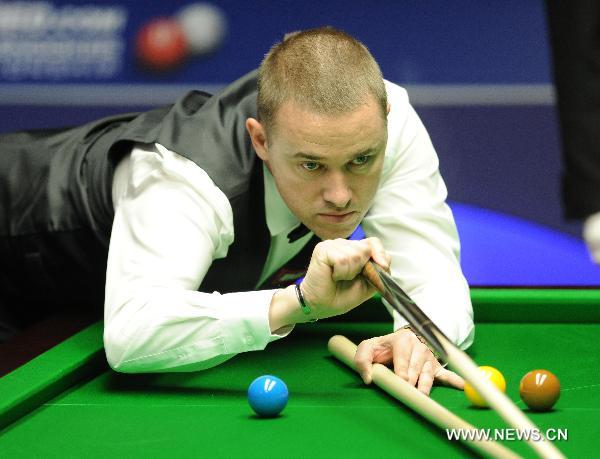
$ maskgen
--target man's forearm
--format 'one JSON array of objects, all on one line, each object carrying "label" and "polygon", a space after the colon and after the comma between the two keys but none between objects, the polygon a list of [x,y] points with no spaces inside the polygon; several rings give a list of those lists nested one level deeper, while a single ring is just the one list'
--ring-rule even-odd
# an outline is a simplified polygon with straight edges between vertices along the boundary
[{"label": "man's forearm", "polygon": [[116,297],[109,297],[105,325],[104,341],[107,357],[111,367],[117,371],[130,373],[164,371],[187,371],[192,367],[197,369],[211,367],[238,353],[264,349],[272,341],[280,338],[291,331],[291,327],[280,330],[277,335],[271,333],[269,327],[270,304],[276,291],[268,290],[232,293],[223,295],[160,287],[142,289],[128,300]]},{"label": "man's forearm", "polygon": [[298,302],[294,289],[294,284],[284,288],[275,293],[272,298],[269,311],[269,321],[271,333],[275,332],[283,327],[293,325],[297,323],[307,322],[306,316],[303,313]]}]

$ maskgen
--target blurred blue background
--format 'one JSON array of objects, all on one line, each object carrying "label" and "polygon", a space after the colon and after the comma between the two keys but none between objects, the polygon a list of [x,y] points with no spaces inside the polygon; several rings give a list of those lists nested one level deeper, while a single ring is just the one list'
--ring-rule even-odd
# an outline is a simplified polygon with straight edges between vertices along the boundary
[{"label": "blurred blue background", "polygon": [[269,47],[287,32],[322,25],[334,25],[364,41],[381,65],[385,78],[406,87],[416,109],[428,129],[438,153],[463,244],[463,268],[472,285],[600,285],[600,271],[590,261],[580,238],[581,224],[562,219],[559,183],[561,165],[560,145],[544,4],[541,0],[457,1],[285,1],[139,2],[131,1],[81,2],[0,2],[0,132],[22,129],[74,125],[112,113],[135,111],[171,102],[190,87],[214,91],[257,66]]}]

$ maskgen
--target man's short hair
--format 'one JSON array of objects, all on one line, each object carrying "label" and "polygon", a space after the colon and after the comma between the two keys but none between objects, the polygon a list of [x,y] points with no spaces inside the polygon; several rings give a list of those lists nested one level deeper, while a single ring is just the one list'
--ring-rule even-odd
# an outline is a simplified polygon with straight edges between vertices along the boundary
[{"label": "man's short hair", "polygon": [[266,55],[259,69],[258,84],[258,118],[268,132],[274,127],[277,112],[283,103],[290,101],[316,113],[324,115],[341,115],[353,111],[366,104],[369,97],[373,97],[381,108],[382,117],[385,121],[387,117],[387,97],[381,71],[377,63],[366,47],[361,42],[344,32],[330,27],[323,27],[287,34],[281,42],[274,45]]}]

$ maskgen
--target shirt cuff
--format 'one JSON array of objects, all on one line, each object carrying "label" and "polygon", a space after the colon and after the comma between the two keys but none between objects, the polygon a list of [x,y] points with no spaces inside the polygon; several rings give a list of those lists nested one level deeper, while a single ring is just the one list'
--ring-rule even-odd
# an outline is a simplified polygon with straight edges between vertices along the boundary
[{"label": "shirt cuff", "polygon": [[[233,307],[224,308],[219,317],[222,333],[221,332],[226,354],[234,354],[265,349],[269,343],[288,336],[293,329],[293,325],[283,327],[271,333],[269,321],[269,310],[272,298],[278,289],[225,294],[228,304],[237,304]],[[235,296],[239,296],[240,301],[235,301]]]}]

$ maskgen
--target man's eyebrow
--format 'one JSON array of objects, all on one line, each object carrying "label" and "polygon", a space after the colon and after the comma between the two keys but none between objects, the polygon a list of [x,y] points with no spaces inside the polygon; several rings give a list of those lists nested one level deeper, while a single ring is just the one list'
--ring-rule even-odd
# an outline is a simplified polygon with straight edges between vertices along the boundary
[{"label": "man's eyebrow", "polygon": [[311,160],[316,161],[322,160],[325,158],[324,157],[310,153],[302,152],[298,152],[293,155],[293,158],[299,158]]},{"label": "man's eyebrow", "polygon": [[[327,157],[316,155],[312,153],[304,152],[298,152],[293,155],[293,158],[298,158],[305,159],[313,161],[320,161],[328,158]],[[363,155],[370,155],[375,153],[378,151],[378,147],[371,147],[369,149],[351,154],[349,157],[354,158]]]}]

